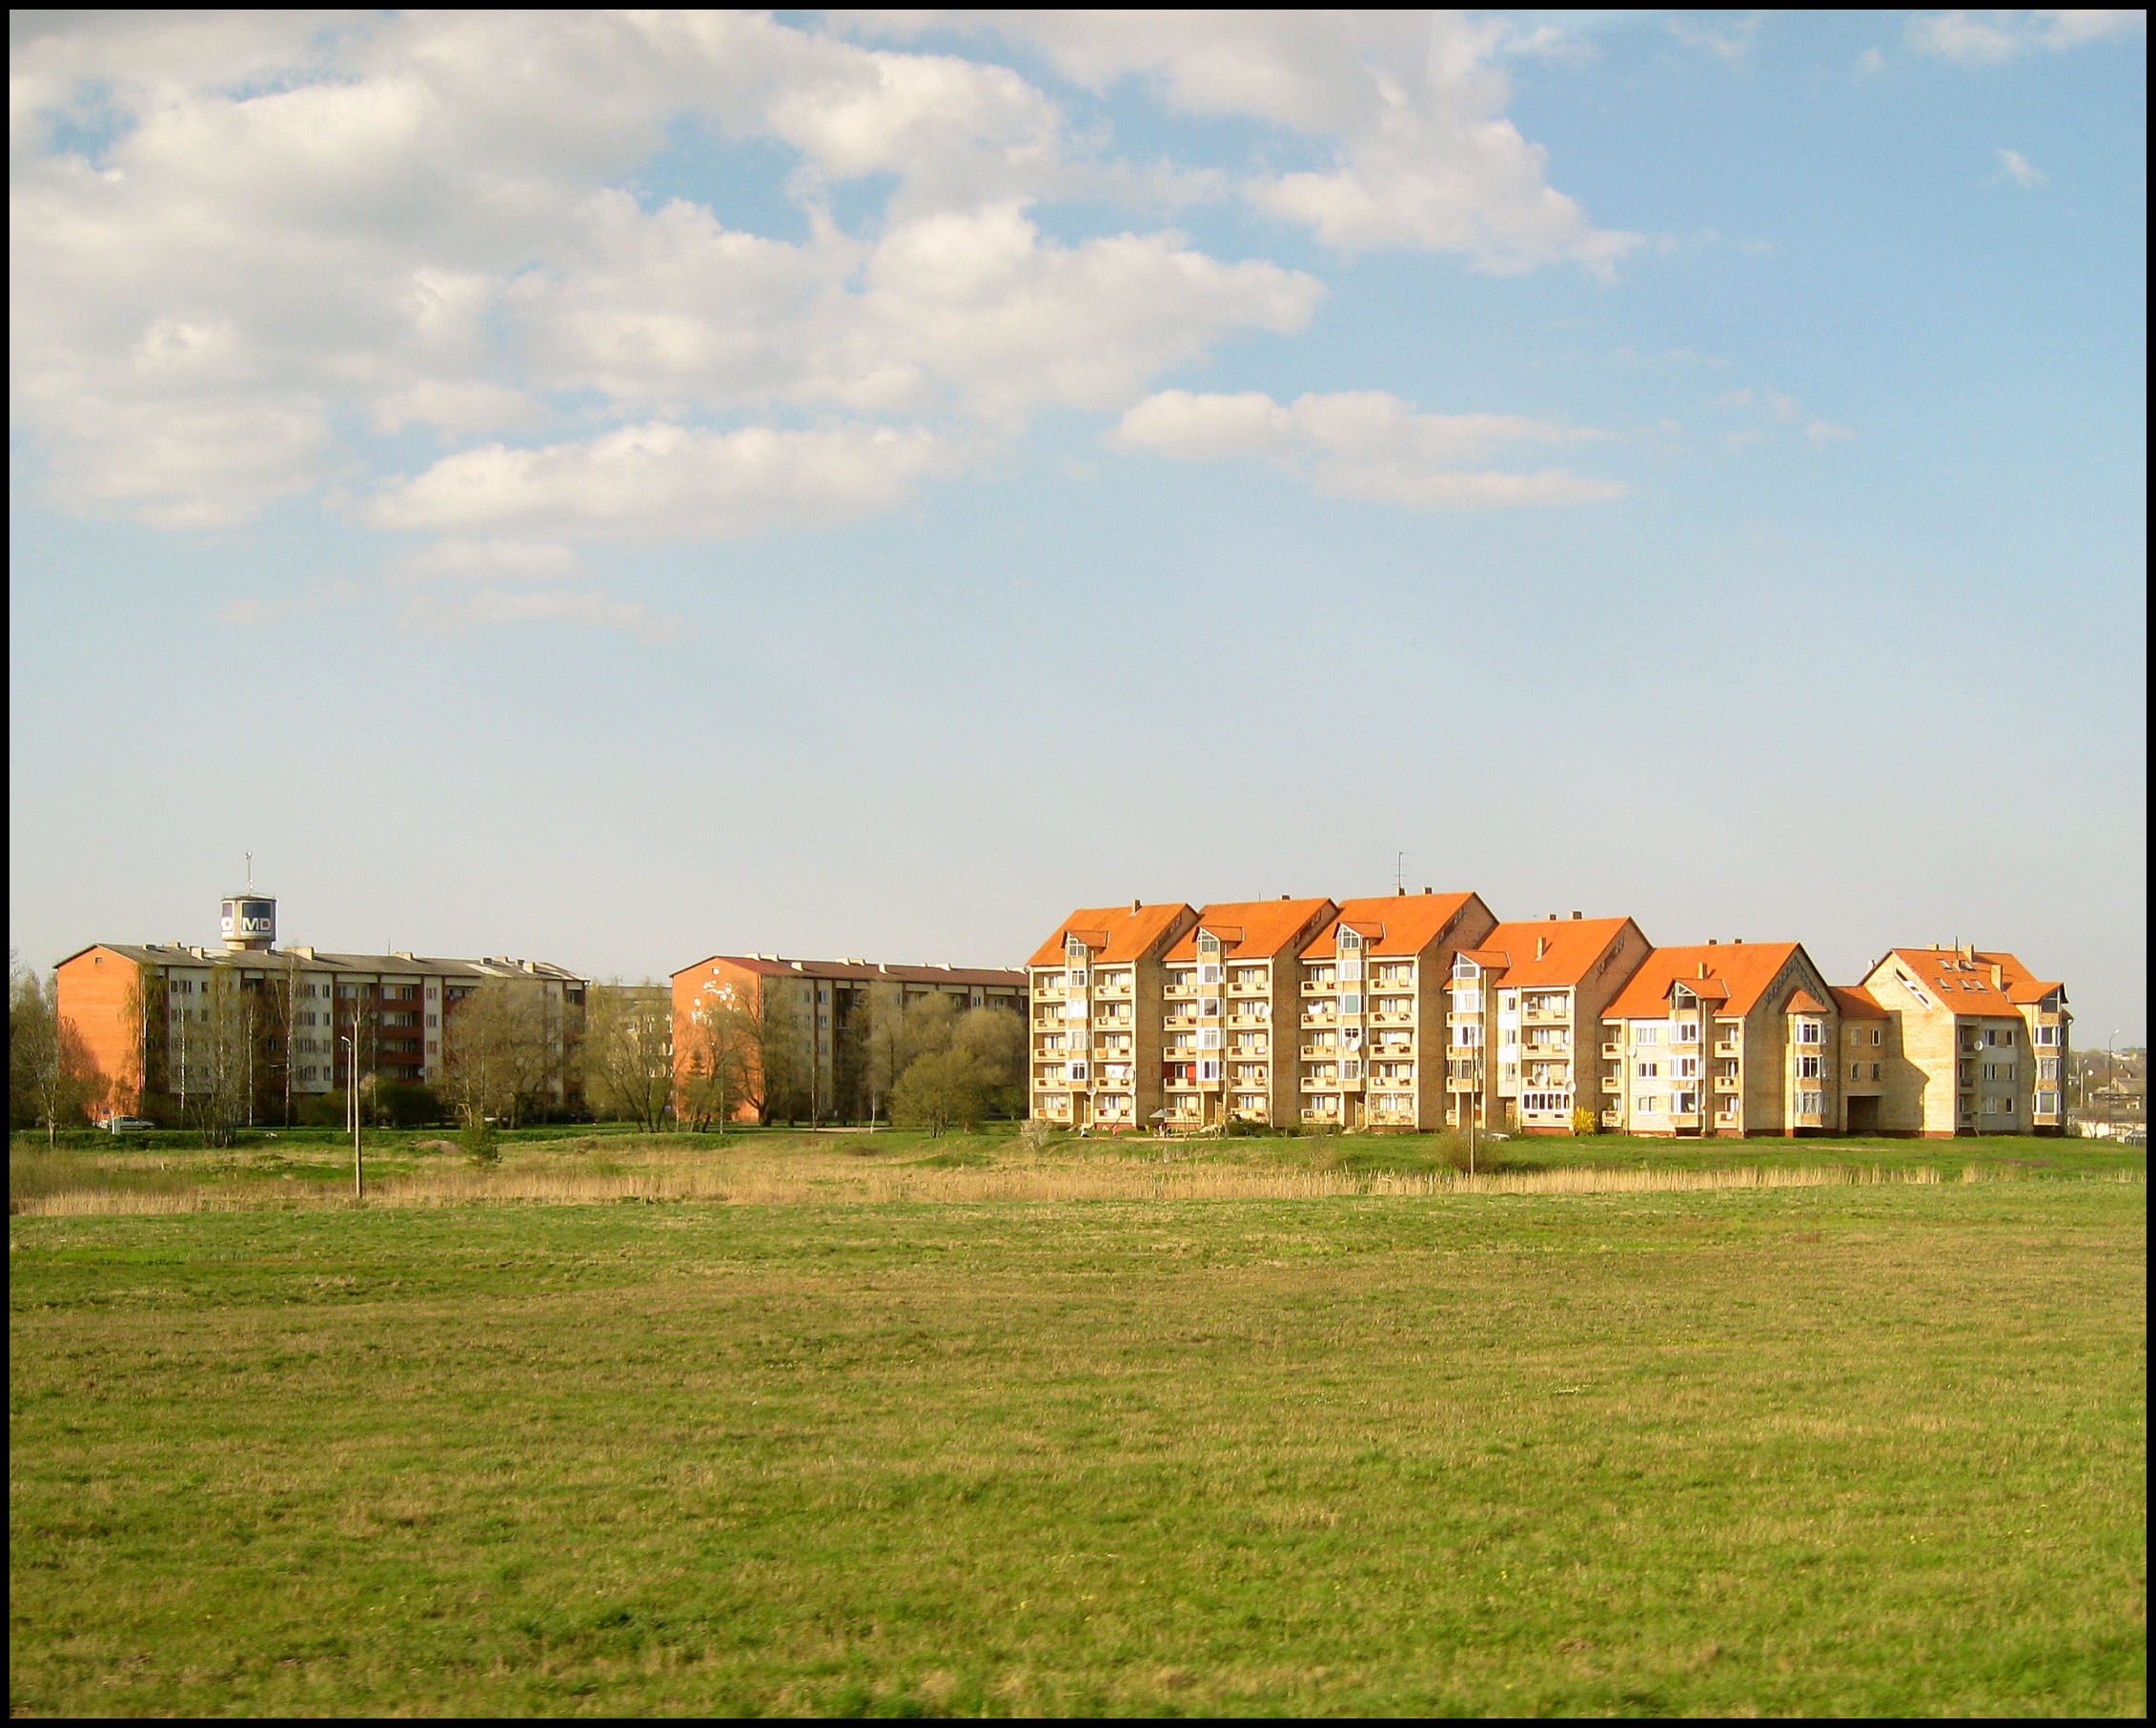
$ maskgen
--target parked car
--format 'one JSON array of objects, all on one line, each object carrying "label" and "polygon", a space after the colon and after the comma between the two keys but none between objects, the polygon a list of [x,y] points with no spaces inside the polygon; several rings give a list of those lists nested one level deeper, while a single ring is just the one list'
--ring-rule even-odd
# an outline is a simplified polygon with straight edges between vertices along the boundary
[{"label": "parked car", "polygon": [[153,1121],[133,1116],[114,1116],[106,1120],[103,1126],[109,1131],[114,1133],[151,1129],[156,1126]]}]

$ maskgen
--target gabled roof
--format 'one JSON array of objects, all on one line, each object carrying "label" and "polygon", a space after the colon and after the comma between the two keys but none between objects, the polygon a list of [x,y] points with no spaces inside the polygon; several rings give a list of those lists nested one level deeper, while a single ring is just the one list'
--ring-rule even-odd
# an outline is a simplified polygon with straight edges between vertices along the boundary
[{"label": "gabled roof", "polygon": [[1399,958],[1418,954],[1436,941],[1445,928],[1476,896],[1472,892],[1354,898],[1340,904],[1338,914],[1326,922],[1301,950],[1305,957],[1336,952],[1338,931],[1344,925],[1363,935],[1368,954]]},{"label": "gabled roof", "polygon": [[1975,957],[1983,965],[1999,965],[2007,995],[2016,1005],[2033,1005],[2053,991],[2064,991],[2062,981],[2043,981],[2035,978],[2016,956],[2008,952],[1978,950]]},{"label": "gabled roof", "polygon": [[1047,966],[1064,963],[1067,936],[1076,932],[1087,943],[1093,965],[1134,961],[1150,954],[1192,914],[1186,903],[1139,904],[1107,908],[1082,908],[1070,914],[1030,958],[1029,966]]},{"label": "gabled roof", "polygon": [[[1503,986],[1561,987],[1581,984],[1632,921],[1621,917],[1588,920],[1518,921],[1499,924],[1472,954],[1481,966],[1501,969]],[[1547,945],[1546,951],[1537,956],[1537,941]]]},{"label": "gabled roof", "polygon": [[1824,1013],[1827,1006],[1807,989],[1800,987],[1782,1006],[1782,1013]]},{"label": "gabled roof", "polygon": [[[1889,964],[1915,980],[1922,989],[1946,1010],[1961,1016],[2018,1016],[2020,1000],[2036,1001],[2052,986],[2040,986],[2012,955],[1977,953],[1973,948],[1892,948],[1871,970],[1872,977]],[[1996,964],[2001,973],[2000,985],[1995,987],[1991,974]],[[2016,996],[2016,986],[2034,993]]]},{"label": "gabled roof", "polygon": [[1795,942],[1714,944],[1654,949],[1603,1013],[1604,1019],[1658,1018],[1667,1013],[1671,990],[1680,983],[1713,1005],[1719,1013],[1748,1015],[1800,945]]},{"label": "gabled roof", "polygon": [[792,960],[781,957],[714,955],[672,974],[673,978],[723,965],[763,977],[800,976],[852,982],[909,982],[979,985],[1024,989],[1028,980],[1023,969],[968,968],[936,965],[887,965],[859,961]]},{"label": "gabled roof", "polygon": [[1331,916],[1335,905],[1327,898],[1210,904],[1198,910],[1195,923],[1171,945],[1165,958],[1170,961],[1195,960],[1197,932],[1205,929],[1222,938],[1224,957],[1247,960],[1276,956],[1294,943],[1313,919]]},{"label": "gabled roof", "polygon": [[1870,1019],[1883,1020],[1889,1018],[1888,1012],[1868,990],[1861,986],[1830,986],[1837,1006],[1843,1019]]}]

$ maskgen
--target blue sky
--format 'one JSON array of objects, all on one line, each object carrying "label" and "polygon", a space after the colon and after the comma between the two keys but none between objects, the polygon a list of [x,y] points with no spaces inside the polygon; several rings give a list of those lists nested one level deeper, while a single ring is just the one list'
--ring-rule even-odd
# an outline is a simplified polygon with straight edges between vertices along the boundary
[{"label": "blue sky", "polygon": [[1895,944],[1973,939],[2069,981],[2084,1044],[2145,1028],[2145,47],[2138,13],[904,16],[84,16],[12,27],[11,945],[43,963],[94,939],[204,940],[248,849],[293,942],[545,956],[601,975],[663,973],[717,950],[1015,964],[1076,903],[1385,892],[1393,880],[1480,891],[1501,916],[1631,912],[1657,942],[1800,938],[1841,980]]}]

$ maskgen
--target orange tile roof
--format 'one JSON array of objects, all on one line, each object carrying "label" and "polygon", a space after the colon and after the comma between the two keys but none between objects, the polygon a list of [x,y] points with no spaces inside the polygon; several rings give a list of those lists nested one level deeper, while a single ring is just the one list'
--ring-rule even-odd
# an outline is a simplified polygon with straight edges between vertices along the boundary
[{"label": "orange tile roof", "polygon": [[[1667,1013],[1671,987],[1680,982],[1717,1003],[1718,1011],[1741,1015],[1751,1011],[1800,945],[1794,942],[1716,944],[1654,949],[1602,1014],[1605,1019],[1658,1018]],[[1706,986],[1718,982],[1726,989],[1726,997],[1714,998]]]},{"label": "orange tile roof", "polygon": [[2002,951],[1990,952],[1979,950],[1975,959],[1986,966],[1996,964],[2000,966],[2008,997],[2018,1005],[2035,1004],[2052,991],[2064,989],[2062,981],[2039,981],[2013,954]]},{"label": "orange tile roof", "polygon": [[1844,1019],[1889,1019],[1887,1011],[1867,989],[1861,986],[1830,986],[1838,1008]]},{"label": "orange tile roof", "polygon": [[[1631,920],[1622,917],[1588,920],[1520,921],[1499,924],[1474,952],[1479,964],[1504,967],[1501,983],[1507,986],[1569,986],[1582,982],[1604,952],[1614,944]],[[1548,950],[1537,959],[1537,939],[1547,941]]]},{"label": "orange tile roof", "polygon": [[[1954,948],[1895,948],[1888,955],[1928,992],[1936,993],[1943,1006],[1958,1015],[1985,1016],[2018,1015],[2017,998],[2013,992],[2013,980],[2020,979],[2035,984],[2013,956],[1977,954],[1972,958]],[[2002,988],[1992,984],[1993,964],[2000,966]],[[2029,1001],[2044,993],[2039,988]]]},{"label": "orange tile roof", "polygon": [[1224,955],[1244,959],[1271,957],[1289,946],[1314,917],[1332,912],[1334,903],[1323,898],[1210,904],[1198,911],[1196,923],[1180,937],[1165,957],[1172,962],[1196,958],[1195,935],[1203,928],[1222,937]]},{"label": "orange tile roof", "polygon": [[1783,1006],[1782,1012],[1787,1013],[1824,1013],[1827,1007],[1806,988],[1799,988]]},{"label": "orange tile roof", "polygon": [[1076,932],[1088,943],[1094,965],[1134,961],[1144,956],[1190,911],[1187,905],[1179,902],[1101,908],[1082,908],[1070,914],[1030,958],[1029,966],[1043,966],[1060,965],[1065,959],[1066,936]]},{"label": "orange tile roof", "polygon": [[1335,951],[1337,930],[1343,923],[1364,935],[1368,953],[1390,956],[1407,956],[1419,953],[1436,940],[1448,923],[1476,896],[1471,892],[1357,898],[1341,904],[1338,914],[1322,925],[1302,950],[1306,955],[1315,950]]}]

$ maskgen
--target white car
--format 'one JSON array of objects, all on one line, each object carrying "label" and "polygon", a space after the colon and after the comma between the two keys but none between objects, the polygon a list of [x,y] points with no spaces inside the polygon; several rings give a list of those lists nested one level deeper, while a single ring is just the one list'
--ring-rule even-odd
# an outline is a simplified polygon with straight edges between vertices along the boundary
[{"label": "white car", "polygon": [[103,1126],[109,1132],[117,1133],[151,1129],[156,1126],[153,1122],[134,1116],[114,1116],[106,1120]]}]

